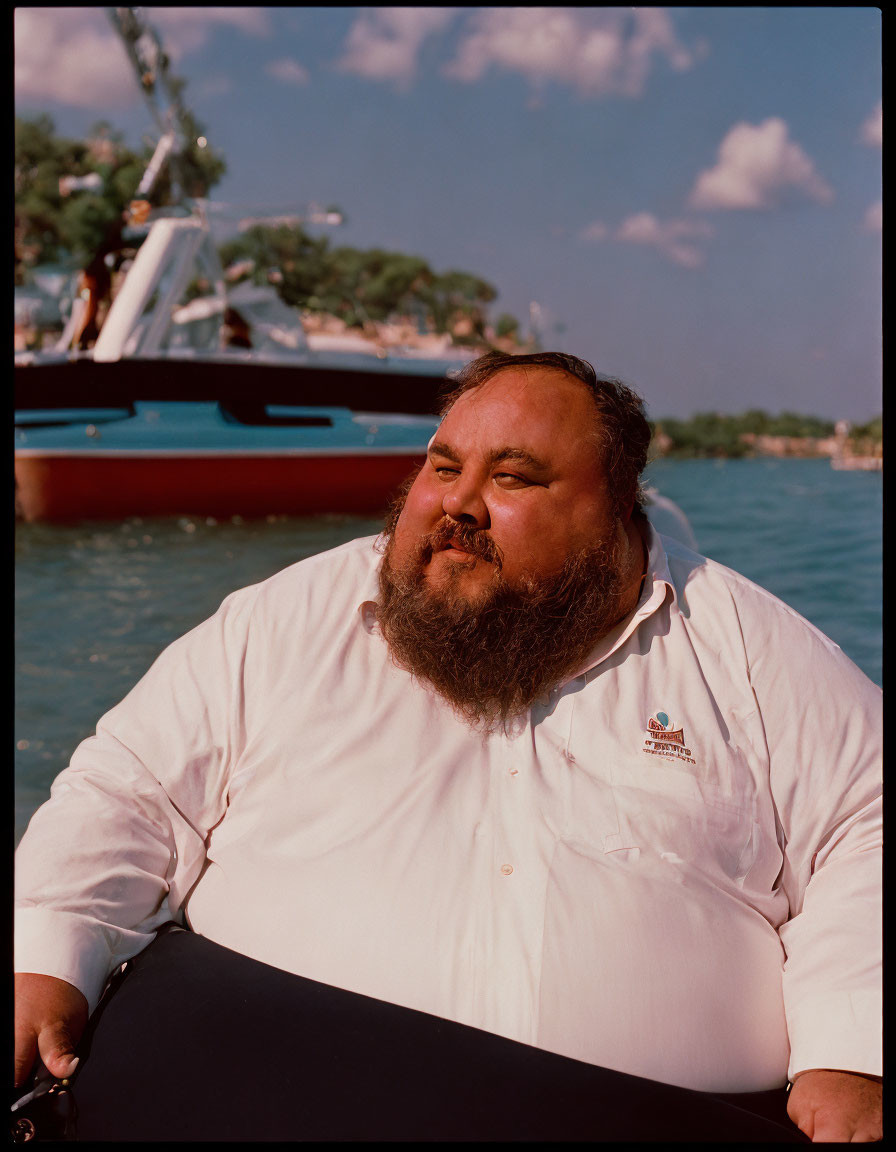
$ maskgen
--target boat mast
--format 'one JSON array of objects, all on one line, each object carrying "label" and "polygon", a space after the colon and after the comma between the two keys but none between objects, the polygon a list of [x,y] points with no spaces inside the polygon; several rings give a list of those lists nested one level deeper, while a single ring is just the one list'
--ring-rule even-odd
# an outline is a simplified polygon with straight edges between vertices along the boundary
[{"label": "boat mast", "polygon": [[169,71],[169,59],[155,30],[148,21],[142,8],[116,8],[105,9],[113,26],[122,40],[139,86],[159,134],[158,142],[131,203],[131,216],[134,223],[143,223],[149,210],[148,198],[166,161],[171,174],[175,202],[186,200],[181,171],[181,156],[190,134],[190,127],[181,97],[181,83]]}]

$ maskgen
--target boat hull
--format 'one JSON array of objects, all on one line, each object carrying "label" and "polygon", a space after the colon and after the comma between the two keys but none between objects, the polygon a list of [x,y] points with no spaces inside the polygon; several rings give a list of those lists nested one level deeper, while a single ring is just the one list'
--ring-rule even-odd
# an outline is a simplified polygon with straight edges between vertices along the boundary
[{"label": "boat hull", "polygon": [[425,459],[425,451],[370,455],[359,451],[334,454],[291,454],[226,452],[102,454],[16,453],[15,468],[17,512],[25,521],[69,521],[85,519],[118,519],[133,515],[192,515],[228,518],[236,515],[255,518],[274,514],[305,515],[323,513],[377,515],[383,512],[404,481]]}]

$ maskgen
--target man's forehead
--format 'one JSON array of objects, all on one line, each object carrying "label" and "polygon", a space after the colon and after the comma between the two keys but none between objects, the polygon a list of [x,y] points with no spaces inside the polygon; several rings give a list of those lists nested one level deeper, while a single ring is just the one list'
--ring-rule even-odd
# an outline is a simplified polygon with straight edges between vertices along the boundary
[{"label": "man's forehead", "polygon": [[429,444],[451,447],[456,438],[486,431],[495,449],[500,440],[502,450],[540,455],[535,445],[547,446],[559,436],[592,442],[599,415],[591,390],[585,382],[558,368],[537,366],[504,368],[485,381],[460,394],[444,415],[442,423]]},{"label": "man's forehead", "polygon": [[576,376],[562,368],[552,365],[510,365],[499,369],[484,380],[475,385],[462,395],[471,397],[489,390],[506,388],[511,389],[529,386],[563,389],[564,384],[590,392],[588,385]]}]

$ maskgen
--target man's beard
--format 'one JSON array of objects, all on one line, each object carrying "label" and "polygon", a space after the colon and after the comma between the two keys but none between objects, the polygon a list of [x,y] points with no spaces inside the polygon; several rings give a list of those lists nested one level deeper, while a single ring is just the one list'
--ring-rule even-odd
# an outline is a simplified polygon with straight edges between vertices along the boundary
[{"label": "man's beard", "polygon": [[[572,555],[554,575],[509,582],[501,574],[502,555],[486,531],[468,528],[446,518],[422,540],[401,570],[393,567],[395,514],[386,528],[387,540],[380,572],[379,624],[395,662],[432,687],[473,727],[490,732],[522,713],[564,677],[583,667],[596,642],[619,620],[623,586],[621,548],[611,535]],[[469,562],[458,561],[445,564],[436,587],[429,587],[423,567],[449,539],[495,566],[492,581],[475,597],[462,596],[457,587]]]}]

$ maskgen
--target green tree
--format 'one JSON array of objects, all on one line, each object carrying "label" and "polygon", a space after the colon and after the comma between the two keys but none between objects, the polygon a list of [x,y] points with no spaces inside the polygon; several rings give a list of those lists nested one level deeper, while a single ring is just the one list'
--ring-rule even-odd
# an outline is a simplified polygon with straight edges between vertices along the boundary
[{"label": "green tree", "polygon": [[696,413],[689,421],[666,419],[661,422],[662,432],[671,440],[670,455],[691,456],[744,456],[749,448],[740,438],[740,430],[731,418],[715,412]]},{"label": "green tree", "polygon": [[738,457],[755,451],[754,446],[743,439],[745,434],[823,439],[833,434],[834,426],[831,422],[816,417],[787,412],[772,416],[760,410],[753,409],[738,415],[728,415],[716,412],[697,413],[688,420],[664,419],[653,427],[657,439],[667,438],[671,445],[665,450],[669,455],[692,456],[721,456]]},{"label": "green tree", "polygon": [[359,288],[364,308],[371,320],[386,320],[392,316],[404,314],[410,310],[420,291],[425,291],[434,277],[426,261],[419,257],[397,253],[372,250],[364,263],[364,278]]},{"label": "green tree", "polygon": [[398,316],[414,318],[439,332],[452,332],[461,319],[468,320],[468,339],[480,339],[484,337],[485,307],[498,295],[491,285],[471,273],[453,270],[438,276],[422,257],[376,248],[363,250],[348,246],[331,248],[325,237],[315,238],[299,225],[274,227],[259,225],[221,245],[219,252],[225,267],[245,258],[254,264],[253,278],[258,282],[273,281],[282,299],[289,305],[338,317],[350,327],[361,327],[372,322],[382,322]]},{"label": "green tree", "polygon": [[[122,211],[139,180],[142,167],[137,157],[116,140],[108,139],[109,149],[104,153],[97,153],[90,141],[75,141],[57,136],[50,117],[41,116],[31,120],[15,119],[15,248],[16,282],[22,282],[28,265],[72,258],[82,263],[87,262],[104,243],[113,239],[113,234],[120,225]],[[71,178],[78,180],[91,175],[99,177],[99,187],[68,191],[65,181]]]},{"label": "green tree", "polygon": [[740,430],[745,433],[751,433],[757,435],[767,434],[771,419],[768,414],[764,410],[752,409],[744,413],[740,418]]},{"label": "green tree", "polygon": [[491,284],[472,274],[458,270],[450,270],[434,277],[426,289],[424,299],[428,306],[434,327],[437,332],[452,332],[461,319],[466,319],[470,322],[473,334],[481,339],[484,335],[485,306],[497,298],[497,291]]},{"label": "green tree", "polygon": [[768,432],[773,435],[796,437],[812,437],[821,438],[833,434],[834,426],[832,422],[822,420],[816,417],[802,415],[792,412],[784,411],[770,421]]},{"label": "green tree", "polygon": [[164,168],[153,191],[153,202],[161,204],[177,202],[184,197],[191,199],[205,198],[226,173],[227,165],[223,154],[216,151],[206,141],[204,126],[179,102],[187,82],[180,78],[169,76],[168,85],[172,98],[178,101],[177,129],[179,134],[179,148]]},{"label": "green tree", "polygon": [[495,323],[495,336],[500,339],[509,338],[519,340],[519,322],[512,314],[506,313],[501,313],[498,317]]},{"label": "green tree", "polygon": [[[15,119],[14,209],[15,263],[16,283],[22,283],[29,265],[72,259],[82,266],[104,249],[112,249],[119,243],[124,209],[133,198],[154,149],[147,145],[140,154],[127,147],[105,121],[94,126],[84,142],[57,136],[53,122],[47,115]],[[208,147],[200,148],[195,139],[201,134],[200,126],[188,115],[185,122],[195,138],[185,147],[177,182],[166,169],[152,191],[151,201],[155,206],[170,204],[177,193],[176,183],[182,182],[188,195],[205,195],[226,169],[223,158]],[[66,179],[99,176],[99,187],[66,190]]]},{"label": "green tree", "polygon": [[57,139],[52,120],[45,114],[30,120],[16,118],[14,134],[14,198],[15,276],[17,284],[22,282],[28,264],[59,260],[63,243],[60,233],[61,197],[59,187],[59,178],[73,159],[69,154],[71,142]]},{"label": "green tree", "polygon": [[325,237],[315,238],[300,227],[255,225],[239,236],[222,244],[219,251],[225,266],[242,259],[250,259],[255,265],[253,277],[258,283],[273,282],[285,303],[298,307],[306,307],[310,298],[314,296],[325,275],[328,241]]},{"label": "green tree", "polygon": [[882,423],[882,415],[878,415],[867,423],[850,426],[849,433],[851,437],[871,440],[876,443],[882,443],[883,434]]}]

